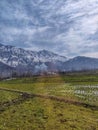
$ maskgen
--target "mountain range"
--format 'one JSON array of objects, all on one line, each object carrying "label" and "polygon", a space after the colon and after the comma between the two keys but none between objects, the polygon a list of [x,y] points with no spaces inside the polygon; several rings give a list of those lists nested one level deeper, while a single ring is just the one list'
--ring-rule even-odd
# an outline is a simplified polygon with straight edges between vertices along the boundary
[{"label": "mountain range", "polygon": [[98,69],[98,60],[97,58],[93,58],[81,56],[78,56],[70,59],[70,58],[56,54],[52,52],[46,50],[36,51],[27,50],[20,48],[14,47],[16,46],[6,45],[0,44],[0,76],[2,76],[4,77],[12,75],[14,73],[16,73],[20,75],[23,74],[28,74],[26,73],[35,74],[39,74],[44,72],[47,73],[53,73],[71,71],[76,71],[89,70],[93,70]]}]

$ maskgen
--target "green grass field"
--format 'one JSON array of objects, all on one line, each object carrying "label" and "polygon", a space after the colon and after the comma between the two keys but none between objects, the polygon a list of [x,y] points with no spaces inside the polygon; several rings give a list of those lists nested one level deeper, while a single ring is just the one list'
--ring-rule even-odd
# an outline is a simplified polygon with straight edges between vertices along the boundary
[{"label": "green grass field", "polygon": [[[81,74],[72,74],[70,75],[65,75],[47,76],[43,76],[27,78],[16,78],[18,79],[0,81],[0,88],[3,88],[11,90],[17,90],[28,93],[33,94],[49,95],[58,97],[70,101],[68,103],[62,102],[55,100],[37,97],[27,98],[23,98],[19,93],[4,91],[5,90],[0,90],[0,130],[98,130],[98,75],[91,74],[87,75]],[[74,104],[73,105],[71,101],[84,103],[88,104],[85,106]]]}]

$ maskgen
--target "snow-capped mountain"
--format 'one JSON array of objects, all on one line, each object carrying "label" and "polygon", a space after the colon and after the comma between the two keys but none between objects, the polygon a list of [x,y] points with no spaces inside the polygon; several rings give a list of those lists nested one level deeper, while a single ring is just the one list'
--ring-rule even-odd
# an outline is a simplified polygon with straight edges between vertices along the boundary
[{"label": "snow-capped mountain", "polygon": [[80,56],[70,59],[67,58],[63,56],[61,56],[52,52],[44,50],[40,51],[36,52],[38,51],[23,50],[25,49],[14,47],[16,46],[4,45],[0,44],[0,75],[6,76],[13,75],[11,74],[16,73],[20,75],[23,74],[28,74],[26,73],[33,74],[38,74],[44,72],[59,72],[74,71],[91,70],[93,70],[98,69],[98,59],[96,58],[92,58]]},{"label": "snow-capped mountain", "polygon": [[24,66],[33,65],[35,63],[43,62],[42,63],[50,62],[54,63],[59,62],[64,62],[68,59],[66,57],[62,56],[59,55],[49,51],[43,50],[38,52],[34,51],[26,50],[19,48],[14,47],[16,46],[4,45],[0,44],[0,61],[12,67]]}]

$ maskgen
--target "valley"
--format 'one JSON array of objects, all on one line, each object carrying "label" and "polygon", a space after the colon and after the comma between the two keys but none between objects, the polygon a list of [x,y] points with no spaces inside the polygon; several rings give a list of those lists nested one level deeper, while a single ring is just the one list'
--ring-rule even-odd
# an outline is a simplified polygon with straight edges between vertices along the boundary
[{"label": "valley", "polygon": [[19,130],[51,130],[49,129],[58,130],[60,129],[65,130],[72,130],[70,129],[77,130],[85,130],[89,129],[90,130],[94,129],[97,130],[98,128],[98,78],[98,74],[82,74],[76,73],[72,74],[62,74],[48,76],[37,76],[12,79],[13,80],[4,80],[0,81],[0,128],[5,130]]},{"label": "valley", "polygon": [[0,130],[98,130],[98,0],[31,0],[0,0]]}]

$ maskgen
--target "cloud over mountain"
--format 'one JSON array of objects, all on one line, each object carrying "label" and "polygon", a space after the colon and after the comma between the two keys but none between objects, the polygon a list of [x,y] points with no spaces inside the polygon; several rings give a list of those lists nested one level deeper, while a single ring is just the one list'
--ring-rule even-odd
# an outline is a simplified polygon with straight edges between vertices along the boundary
[{"label": "cloud over mountain", "polygon": [[51,50],[55,52],[61,53],[65,55],[73,57],[79,55],[91,56],[98,57],[98,4],[98,0],[88,0],[90,1],[82,0],[27,0],[29,1],[23,0],[4,0],[0,1],[0,42],[4,44],[8,44],[15,45],[19,47],[22,47],[35,50],[46,49]]}]

